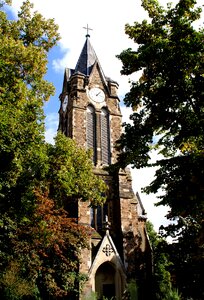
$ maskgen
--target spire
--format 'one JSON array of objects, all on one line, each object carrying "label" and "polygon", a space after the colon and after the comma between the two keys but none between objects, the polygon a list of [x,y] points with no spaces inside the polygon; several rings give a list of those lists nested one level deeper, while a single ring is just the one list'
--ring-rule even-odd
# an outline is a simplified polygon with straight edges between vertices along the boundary
[{"label": "spire", "polygon": [[67,68],[65,69],[64,82],[68,82],[71,76],[79,74],[81,74],[87,77],[91,75],[94,65],[95,67],[96,65],[99,70],[102,80],[105,86],[109,89],[109,82],[118,87],[118,83],[114,81],[110,78],[105,76],[105,75],[99,61],[95,52],[90,42],[90,38],[89,31],[93,29],[88,27],[88,24],[86,27],[82,27],[87,30],[86,39],[86,40],[76,65],[75,69]]},{"label": "spire", "polygon": [[75,69],[75,73],[78,72],[79,72],[85,75],[90,75],[93,66],[96,61],[98,61],[98,59],[94,50],[90,42],[89,38],[89,34],[86,35],[86,40],[84,45],[77,63]]},{"label": "spire", "polygon": [[91,74],[94,64],[95,66],[96,62],[100,70],[101,75],[105,84],[107,85],[107,81],[106,76],[105,76],[101,66],[94,50],[90,42],[90,39],[89,30],[93,30],[87,26],[83,28],[87,30],[86,39],[85,43],[83,47],[77,63],[75,68],[76,69],[72,71],[72,75],[78,73],[80,73],[86,76],[88,76]]}]

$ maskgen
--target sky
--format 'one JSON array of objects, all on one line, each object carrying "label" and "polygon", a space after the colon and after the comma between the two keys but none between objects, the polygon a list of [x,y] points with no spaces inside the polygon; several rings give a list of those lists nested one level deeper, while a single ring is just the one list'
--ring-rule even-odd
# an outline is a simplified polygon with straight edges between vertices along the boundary
[{"label": "sky", "polygon": [[[56,92],[49,102],[45,104],[46,126],[46,140],[51,143],[57,130],[58,124],[59,96],[61,92],[65,67],[70,68],[75,68],[78,59],[85,41],[85,36],[87,32],[85,28],[87,26],[93,30],[89,30],[90,40],[106,76],[111,78],[119,83],[118,95],[121,101],[121,110],[124,122],[128,122],[128,117],[131,113],[131,109],[124,106],[122,100],[130,88],[129,80],[136,80],[141,75],[138,73],[131,77],[121,75],[122,64],[115,56],[130,47],[134,49],[138,46],[125,34],[125,23],[133,25],[135,21],[140,22],[148,17],[141,5],[141,0],[128,0],[124,1],[112,0],[76,0],[72,1],[64,0],[30,0],[34,5],[34,11],[38,11],[46,18],[55,18],[55,23],[59,25],[59,32],[62,38],[55,47],[50,52],[48,58],[48,69],[46,79],[54,84]],[[134,191],[139,193],[148,218],[153,224],[156,232],[161,224],[168,224],[165,216],[168,210],[168,207],[155,207],[156,196],[152,194],[148,195],[142,193],[141,188],[149,184],[153,180],[155,169],[145,168],[138,170],[132,170],[133,187]],[[13,0],[12,10],[12,14],[15,15],[24,0]],[[168,1],[164,0],[158,1],[165,7],[168,2],[177,3],[177,0]],[[153,161],[158,157],[154,152],[152,156]],[[202,3],[202,0],[198,0],[198,2]]]}]

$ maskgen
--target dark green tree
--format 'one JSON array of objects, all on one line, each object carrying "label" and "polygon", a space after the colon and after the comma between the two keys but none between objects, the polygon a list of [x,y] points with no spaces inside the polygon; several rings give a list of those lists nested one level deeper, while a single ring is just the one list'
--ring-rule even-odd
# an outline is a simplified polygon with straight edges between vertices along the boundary
[{"label": "dark green tree", "polygon": [[173,236],[178,230],[182,230],[182,234],[179,234],[177,238],[177,242],[169,244],[166,250],[170,258],[172,263],[169,268],[170,273],[172,274],[173,284],[179,287],[179,289],[182,293],[185,300],[188,296],[194,299],[203,299],[203,286],[201,282],[204,275],[204,258],[203,260],[204,252],[203,248],[204,242],[204,231],[203,224],[196,222],[194,218],[189,216],[185,218],[180,217],[178,223],[169,226],[167,231],[165,228],[161,227],[160,232],[165,238],[171,232]]},{"label": "dark green tree", "polygon": [[170,260],[170,256],[168,252],[168,246],[166,241],[161,235],[157,234],[153,227],[152,223],[148,221],[147,224],[147,230],[152,250],[153,262],[153,271],[152,290],[153,294],[152,295],[152,299],[159,300],[159,299],[164,300],[179,300],[180,298],[177,292],[175,287],[173,287],[171,276],[170,272],[172,263]]},{"label": "dark green tree", "polygon": [[36,198],[35,207],[30,215],[26,215],[21,219],[12,217],[8,214],[1,214],[0,219],[0,233],[1,241],[0,248],[1,252],[0,255],[1,261],[0,268],[1,272],[0,279],[0,295],[1,299],[23,299],[28,296],[31,299],[69,299],[74,293],[78,293],[78,288],[86,278],[84,274],[80,274],[78,270],[78,266],[81,250],[88,246],[87,241],[89,234],[91,234],[91,230],[77,223],[74,219],[70,218],[67,212],[61,208],[56,208],[54,201],[48,198],[47,194],[42,195],[39,191],[36,190]]},{"label": "dark green tree", "polygon": [[[195,26],[200,17],[201,8],[196,7],[196,0],[180,0],[176,6],[165,9],[155,0],[143,0],[142,4],[149,16],[149,21],[145,20],[140,23],[136,22],[132,25],[126,25],[126,33],[136,44],[134,49],[126,49],[117,57],[122,61],[123,67],[121,73],[125,75],[129,75],[139,71],[143,72],[138,82],[132,82],[131,89],[126,95],[124,101],[127,106],[131,106],[134,111],[131,117],[133,125],[125,124],[124,133],[119,143],[119,148],[122,152],[118,163],[123,167],[128,164],[138,168],[146,166],[152,166],[150,162],[150,150],[155,149],[164,156],[153,165],[158,167],[155,175],[155,180],[144,190],[148,193],[157,193],[161,188],[164,194],[159,197],[158,205],[168,205],[170,209],[168,217],[177,221],[177,225],[173,225],[166,229],[168,234],[178,239],[175,249],[181,246],[186,256],[192,258],[185,263],[190,265],[195,258],[195,253],[200,254],[196,259],[203,265],[203,240],[199,237],[203,235],[204,203],[204,172],[203,168],[204,160],[204,61],[204,30]],[[190,285],[184,288],[182,283],[179,287],[185,297],[193,297],[193,299],[202,299],[204,291],[201,284],[199,290],[199,295],[195,294],[196,286],[194,278],[194,270],[188,273]],[[196,275],[197,281],[201,282],[202,272],[197,271]],[[197,242],[197,249],[190,251],[193,240]],[[184,226],[183,220],[191,221],[191,226]],[[178,282],[185,282],[185,274],[182,278],[177,278]],[[180,237],[186,243],[184,249],[181,242]],[[193,239],[187,239],[190,234]]]},{"label": "dark green tree", "polygon": [[47,68],[47,54],[60,38],[53,19],[46,20],[38,12],[32,12],[32,6],[28,0],[24,2],[16,20],[9,20],[4,10],[4,1],[0,1],[0,24],[0,210],[0,299],[48,299],[69,298],[72,293],[77,290],[84,279],[84,275],[78,272],[78,264],[80,257],[81,249],[87,247],[87,238],[91,232],[89,228],[77,223],[66,210],[73,203],[79,200],[86,201],[96,204],[104,202],[105,183],[93,174],[92,163],[89,154],[77,147],[75,142],[58,133],[54,145],[50,145],[45,142],[44,133],[45,134],[43,105],[55,91],[53,85],[44,79]]},{"label": "dark green tree", "polygon": [[48,183],[49,196],[60,206],[69,206],[69,202],[81,200],[84,201],[90,201],[92,205],[99,205],[105,202],[105,197],[102,195],[105,195],[106,187],[105,182],[98,177],[94,175],[91,157],[84,149],[77,146],[74,140],[67,138],[61,133],[59,132],[55,139],[55,145],[48,145],[49,169],[46,178],[46,183]]},{"label": "dark green tree", "polygon": [[7,15],[4,11],[0,11],[0,80],[1,84],[0,89],[0,188],[0,205],[6,208],[11,204],[18,206],[23,200],[26,194],[32,198],[30,192],[35,184],[35,179],[43,175],[41,170],[45,162],[44,151],[44,116],[43,107],[44,103],[54,92],[54,88],[52,84],[43,79],[47,69],[47,55],[49,50],[55,45],[59,38],[54,20],[45,20],[40,14],[36,12],[32,15],[31,11],[32,7],[29,1],[25,1],[19,13],[16,21],[7,19]]}]

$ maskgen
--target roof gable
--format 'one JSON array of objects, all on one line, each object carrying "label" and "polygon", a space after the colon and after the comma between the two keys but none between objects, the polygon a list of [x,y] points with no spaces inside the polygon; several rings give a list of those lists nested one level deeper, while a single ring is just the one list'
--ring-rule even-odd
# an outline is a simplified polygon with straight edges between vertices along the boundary
[{"label": "roof gable", "polygon": [[118,252],[110,235],[108,230],[106,230],[106,233],[103,239],[93,262],[91,268],[89,272],[89,275],[95,273],[99,266],[106,262],[110,262],[119,268],[124,275],[125,273],[125,271],[123,263]]},{"label": "roof gable", "polygon": [[95,52],[90,42],[88,36],[83,47],[77,63],[75,69],[75,73],[78,72],[79,72],[85,75],[90,75],[92,69],[95,62],[98,60]]},{"label": "roof gable", "polygon": [[96,61],[93,66],[89,77],[89,81],[91,82],[95,80],[95,78],[100,78],[101,81],[103,85],[107,87],[108,85],[107,86],[107,81],[105,76],[100,65],[98,61]]},{"label": "roof gable", "polygon": [[91,74],[94,67],[94,65],[96,65],[97,64],[99,68],[103,78],[106,82],[105,77],[105,76],[99,61],[97,56],[91,44],[89,39],[89,35],[87,35],[85,43],[83,47],[80,55],[75,68],[74,73],[80,73],[86,75],[84,76],[88,76]]}]

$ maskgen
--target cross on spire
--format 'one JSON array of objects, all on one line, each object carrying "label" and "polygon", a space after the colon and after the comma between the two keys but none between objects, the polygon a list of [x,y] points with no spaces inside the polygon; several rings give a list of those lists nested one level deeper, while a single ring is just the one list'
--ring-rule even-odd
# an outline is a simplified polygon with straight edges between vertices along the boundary
[{"label": "cross on spire", "polygon": [[86,27],[82,27],[87,30],[87,32],[86,37],[90,37],[89,32],[90,30],[94,30],[88,27],[88,23]]}]

